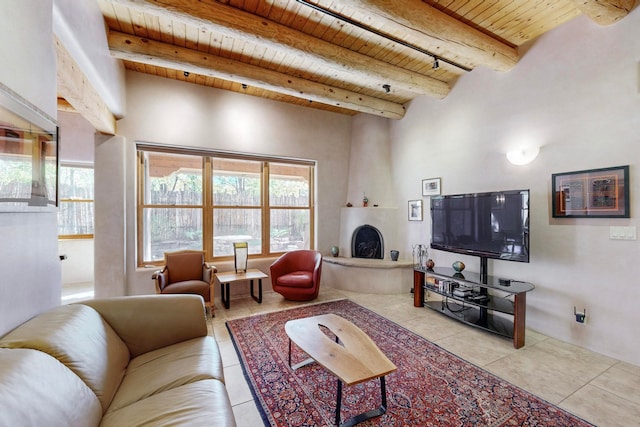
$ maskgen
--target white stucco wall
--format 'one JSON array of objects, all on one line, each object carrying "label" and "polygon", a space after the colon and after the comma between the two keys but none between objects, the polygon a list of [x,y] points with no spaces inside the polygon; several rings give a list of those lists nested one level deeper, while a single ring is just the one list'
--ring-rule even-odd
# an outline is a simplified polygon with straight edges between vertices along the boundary
[{"label": "white stucco wall", "polygon": [[[127,72],[127,117],[118,122],[118,132],[126,141],[125,157],[126,169],[126,209],[119,220],[125,224],[127,290],[129,294],[153,293],[152,269],[136,269],[135,222],[135,140],[181,146],[203,147],[238,152],[262,154],[316,160],[316,248],[326,254],[338,240],[340,209],[346,202],[346,191],[351,133],[351,117],[262,99],[182,82],[131,72]],[[119,201],[122,194],[111,192],[106,196]],[[269,260],[251,267],[268,268]],[[96,154],[96,174],[100,167],[101,157]],[[101,251],[96,234],[96,256]],[[100,258],[109,257],[109,253],[101,252]],[[116,259],[122,255],[113,247]],[[97,282],[100,268],[97,262],[96,277]],[[232,267],[221,263],[219,269]],[[96,186],[96,198],[101,197]],[[96,294],[100,292],[96,282]]]},{"label": "white stucco wall", "polygon": [[[0,335],[35,315],[60,303],[61,288],[60,265],[57,250],[57,213],[51,209],[13,213],[0,210],[0,269],[2,276],[0,283]],[[53,50],[51,24],[51,0],[25,0],[18,2],[0,1],[0,56],[3,60],[0,69],[0,82],[25,99],[52,118],[56,118],[56,104],[55,55]]]},{"label": "white stucco wall", "polygon": [[[439,101],[424,97],[411,102],[404,120],[391,122],[392,168],[399,205],[417,194],[421,178],[441,177],[443,194],[531,188],[531,260],[529,264],[489,261],[490,274],[533,282],[537,288],[527,296],[527,326],[554,337],[640,366],[640,343],[636,338],[637,302],[640,298],[638,253],[640,249],[638,241],[609,240],[609,226],[639,226],[640,199],[637,186],[640,181],[640,80],[640,9],[636,9],[616,25],[601,27],[584,17],[580,17],[546,34],[530,45],[517,66],[506,74],[479,68],[461,78],[446,99]],[[555,173],[630,164],[631,219],[554,219],[551,215],[551,174]],[[430,215],[427,207],[424,222],[411,222],[401,219],[399,235],[406,236],[405,252],[414,244],[430,242]],[[504,154],[522,140],[534,140],[542,146],[538,159],[525,167],[509,164]],[[479,259],[432,250],[430,255],[438,265],[449,266],[456,259],[462,259],[470,271],[478,271]],[[587,325],[576,324],[573,313],[574,305],[580,310],[587,309]]]}]

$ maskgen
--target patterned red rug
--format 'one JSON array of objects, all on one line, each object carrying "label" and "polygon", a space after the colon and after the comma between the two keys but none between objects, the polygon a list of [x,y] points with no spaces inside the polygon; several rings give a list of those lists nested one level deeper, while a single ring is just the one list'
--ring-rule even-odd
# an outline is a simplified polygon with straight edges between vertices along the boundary
[{"label": "patterned red rug", "polygon": [[[347,319],[365,331],[399,369],[386,377],[388,408],[386,414],[360,424],[366,426],[561,426],[572,427],[592,425],[478,367],[467,362],[393,322],[349,300],[341,300],[233,320],[226,323],[266,426],[332,426],[335,416],[336,394],[336,378],[317,364],[308,365],[293,372],[288,366],[288,339],[283,325],[289,320],[333,312]],[[380,406],[380,381],[374,380],[343,388],[341,420]],[[294,345],[292,357],[293,363],[301,361],[307,356]]]}]

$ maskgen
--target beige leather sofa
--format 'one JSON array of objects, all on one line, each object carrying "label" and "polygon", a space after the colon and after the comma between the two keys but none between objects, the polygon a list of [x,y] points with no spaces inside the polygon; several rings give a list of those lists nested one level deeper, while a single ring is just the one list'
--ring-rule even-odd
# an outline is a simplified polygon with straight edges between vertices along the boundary
[{"label": "beige leather sofa", "polygon": [[220,354],[216,341],[208,334],[202,297],[191,295],[153,295],[98,299],[76,304],[59,306],[24,323],[0,339],[0,426],[83,426],[127,427],[140,426],[236,426],[225,385]]}]

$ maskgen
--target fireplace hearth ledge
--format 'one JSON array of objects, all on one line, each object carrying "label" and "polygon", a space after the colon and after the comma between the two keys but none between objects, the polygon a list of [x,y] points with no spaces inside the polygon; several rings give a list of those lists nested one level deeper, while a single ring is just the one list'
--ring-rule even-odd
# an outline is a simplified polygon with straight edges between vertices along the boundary
[{"label": "fireplace hearth ledge", "polygon": [[414,266],[412,260],[404,260],[400,259],[397,261],[367,258],[359,258],[351,257],[353,258],[341,257],[324,257],[323,261],[327,263],[350,267],[356,267],[380,269],[406,268]]},{"label": "fireplace hearth ledge", "polygon": [[328,286],[336,289],[360,293],[383,294],[393,294],[407,292],[411,289],[413,282],[413,261],[401,259],[397,261],[363,258],[331,257],[323,257],[322,282]]}]

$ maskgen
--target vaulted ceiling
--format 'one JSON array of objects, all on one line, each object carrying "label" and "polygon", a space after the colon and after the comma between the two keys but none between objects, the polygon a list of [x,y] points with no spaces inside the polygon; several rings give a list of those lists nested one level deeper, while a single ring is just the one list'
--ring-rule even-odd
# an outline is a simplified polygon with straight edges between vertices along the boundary
[{"label": "vaulted ceiling", "polygon": [[581,14],[586,14],[601,25],[607,25],[625,17],[635,5],[635,0],[335,0],[97,0],[107,25],[110,52],[131,70],[289,103],[352,115],[361,112],[397,119],[404,117],[406,103],[419,96],[446,97],[458,77],[480,66],[504,73],[517,66],[520,56],[518,47]]}]

